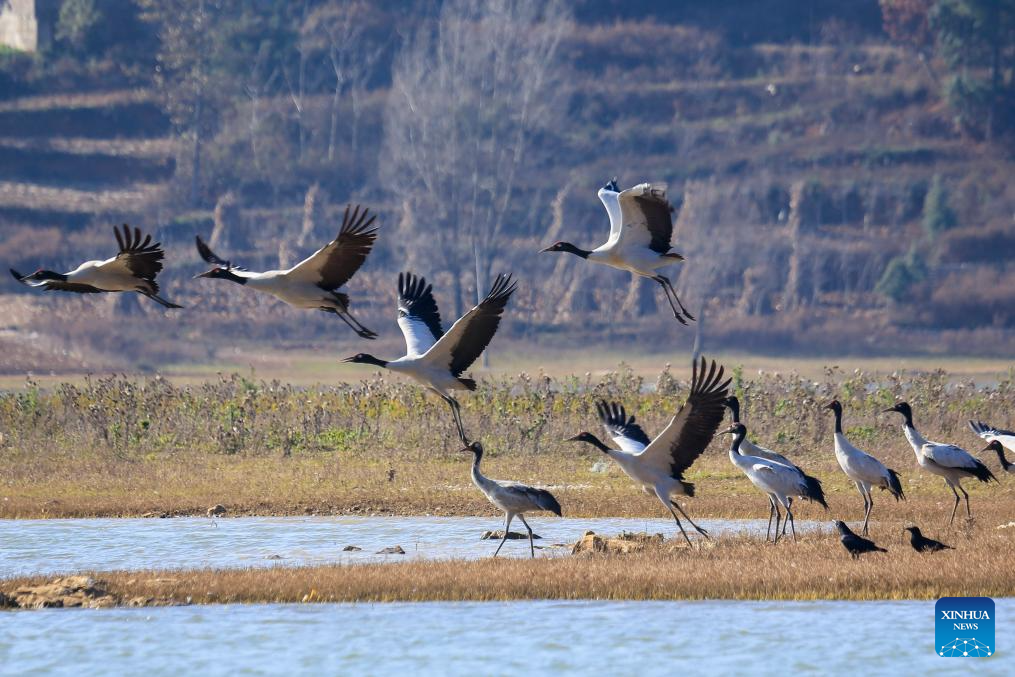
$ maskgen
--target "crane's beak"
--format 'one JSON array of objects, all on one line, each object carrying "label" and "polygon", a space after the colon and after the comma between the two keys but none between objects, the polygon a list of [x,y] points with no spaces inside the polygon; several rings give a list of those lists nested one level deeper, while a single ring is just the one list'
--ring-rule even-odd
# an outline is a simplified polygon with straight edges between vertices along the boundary
[{"label": "crane's beak", "polygon": [[882,413],[891,413],[896,412],[896,409],[892,408],[884,409]]},{"label": "crane's beak", "polygon": [[725,429],[721,430],[715,434],[717,435],[735,434],[734,433],[736,429],[736,424],[734,424]]},{"label": "crane's beak", "polygon": [[551,245],[547,247],[540,250],[539,249],[539,253],[549,252],[553,250],[553,245]]},{"label": "crane's beak", "polygon": [[348,357],[343,359],[342,362],[345,363],[351,363],[355,361],[355,356],[351,356],[353,357]]},{"label": "crane's beak", "polygon": [[207,271],[196,275],[191,279],[208,278],[211,276],[211,271]]},{"label": "crane's beak", "polygon": [[580,434],[569,438],[567,438],[563,441],[571,442],[576,441],[581,441],[581,436]]}]

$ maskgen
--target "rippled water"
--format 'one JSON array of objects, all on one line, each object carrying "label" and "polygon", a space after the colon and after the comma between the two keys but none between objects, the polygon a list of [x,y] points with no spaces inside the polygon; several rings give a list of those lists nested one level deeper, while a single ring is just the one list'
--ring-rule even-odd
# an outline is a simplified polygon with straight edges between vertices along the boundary
[{"label": "rippled water", "polygon": [[[412,558],[476,558],[492,555],[498,542],[478,540],[484,531],[502,529],[503,521],[495,517],[324,517],[302,518],[243,517],[239,518],[108,519],[0,520],[0,577],[37,573],[156,568],[236,567],[365,562]],[[631,531],[665,534],[669,539],[676,531],[672,519],[562,519],[533,516],[528,521],[540,536],[538,557],[569,551],[552,545],[573,543],[588,529],[608,535]],[[766,520],[703,520],[700,525],[716,536],[741,531],[764,532]],[[502,556],[529,556],[528,542],[511,540],[504,545]],[[402,547],[406,555],[378,555],[378,550],[397,545]],[[815,527],[815,523],[798,522],[800,532]],[[351,545],[363,549],[349,553],[342,549]]]},{"label": "rippled water", "polygon": [[560,673],[666,675],[713,673],[785,675],[802,672],[857,674],[928,674],[961,671],[1010,676],[1015,670],[1014,654],[1004,643],[1015,639],[1015,599],[996,600],[998,651],[992,658],[944,659],[934,654],[933,602],[535,602],[202,606],[148,609],[0,612],[0,672],[65,674],[228,675],[239,674],[540,674]]}]

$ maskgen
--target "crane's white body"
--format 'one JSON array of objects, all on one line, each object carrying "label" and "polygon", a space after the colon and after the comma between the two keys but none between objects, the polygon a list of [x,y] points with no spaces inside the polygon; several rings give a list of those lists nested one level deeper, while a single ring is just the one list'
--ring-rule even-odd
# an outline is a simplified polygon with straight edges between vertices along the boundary
[{"label": "crane's white body", "polygon": [[[779,505],[786,509],[786,521],[790,523],[795,540],[795,522],[792,511],[793,496],[809,497],[808,477],[799,468],[758,456],[746,455],[742,452],[743,442],[746,438],[746,429],[741,423],[734,423],[730,430],[735,435],[729,450],[730,461],[745,474],[751,483],[767,495],[770,502],[769,530],[774,515],[775,521],[775,543],[779,538]],[[769,534],[766,530],[766,541]]]},{"label": "crane's white body", "polygon": [[975,458],[966,451],[954,445],[928,441],[912,426],[904,424],[904,435],[913,449],[918,463],[920,467],[932,473],[943,477],[950,486],[960,486],[960,479],[974,475],[972,471],[977,465]]},{"label": "crane's white body", "polygon": [[972,519],[968,493],[961,485],[962,478],[973,477],[984,482],[996,479],[987,467],[966,451],[954,445],[929,441],[920,434],[913,425],[911,409],[907,403],[900,403],[891,410],[903,414],[905,418],[903,429],[905,437],[913,449],[918,463],[920,467],[943,478],[956,497],[950,519],[952,523],[960,501],[959,490],[964,495],[967,511],[967,519]]},{"label": "crane's white body", "polygon": [[421,355],[407,355],[387,363],[386,368],[391,371],[402,374],[408,377],[445,398],[451,397],[451,391],[460,390],[467,390],[466,386],[449,371],[445,360],[439,360],[437,354],[431,355],[429,351]]},{"label": "crane's white body", "polygon": [[635,197],[655,193],[665,196],[666,184],[643,183],[621,192],[600,188],[598,195],[607,211],[610,221],[610,235],[608,241],[589,253],[587,261],[612,267],[645,277],[654,278],[656,270],[678,262],[683,259],[663,256],[649,248],[652,237],[645,224],[644,217],[639,220],[637,212],[629,207],[625,210],[625,205]]},{"label": "crane's white body", "polygon": [[834,433],[834,448],[836,458],[841,469],[863,494],[869,495],[871,487],[888,487],[891,480],[887,467],[874,457],[852,445],[843,433]]},{"label": "crane's white body", "polygon": [[146,293],[154,293],[154,289],[147,280],[137,277],[126,265],[123,258],[113,257],[108,259],[87,261],[81,264],[74,270],[66,273],[68,283],[88,285],[104,291],[114,292],[139,291]]},{"label": "crane's white body", "polygon": [[744,455],[731,447],[729,454],[731,462],[742,471],[755,486],[771,497],[777,499],[782,506],[787,508],[791,506],[790,497],[800,495],[806,490],[805,479],[800,471],[780,463],[757,456]]}]

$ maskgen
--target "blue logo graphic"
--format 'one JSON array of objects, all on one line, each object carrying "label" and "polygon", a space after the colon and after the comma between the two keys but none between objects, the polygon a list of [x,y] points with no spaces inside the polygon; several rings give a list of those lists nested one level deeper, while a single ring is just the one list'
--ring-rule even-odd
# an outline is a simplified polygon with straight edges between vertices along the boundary
[{"label": "blue logo graphic", "polygon": [[945,597],[938,600],[935,607],[935,621],[936,653],[943,657],[988,657],[995,653],[995,605],[992,599],[985,597]]}]

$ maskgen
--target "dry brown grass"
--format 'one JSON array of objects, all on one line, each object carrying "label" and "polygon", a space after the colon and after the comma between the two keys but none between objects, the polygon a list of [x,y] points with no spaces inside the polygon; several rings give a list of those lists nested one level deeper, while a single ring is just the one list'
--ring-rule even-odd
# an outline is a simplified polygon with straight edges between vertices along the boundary
[{"label": "dry brown grass", "polygon": [[[33,384],[0,395],[0,517],[62,517],[203,514],[209,506],[223,503],[232,514],[493,514],[468,479],[469,454],[461,452],[445,405],[427,398],[418,388],[379,379],[332,387],[304,388],[232,377],[193,386],[175,386],[162,379],[103,379],[44,388]],[[846,434],[900,473],[909,501],[899,504],[879,492],[874,517],[879,520],[939,521],[951,509],[951,494],[939,479],[918,470],[895,416],[880,411],[898,395],[913,401],[919,427],[931,438],[959,442],[975,453],[983,446],[964,423],[972,417],[1010,428],[1015,392],[1011,379],[999,375],[996,385],[977,387],[941,373],[876,377],[831,372],[824,382],[769,375],[736,380],[752,437],[792,458],[824,482],[832,512],[801,505],[799,518],[856,517],[863,504],[836,464],[831,446],[831,415],[819,405],[834,394],[846,405]],[[605,473],[591,470],[604,457],[590,447],[560,441],[582,430],[599,431],[592,402],[601,396],[622,401],[651,434],[661,429],[687,387],[666,370],[652,382],[630,371],[570,380],[523,376],[483,380],[480,391],[462,401],[467,428],[481,430],[489,454],[483,466],[491,476],[549,485],[569,516],[661,516],[660,506],[637,490],[613,463]],[[686,477],[697,485],[697,496],[686,503],[691,514],[700,517],[766,517],[767,502],[728,462],[725,440],[718,440],[692,467]],[[995,524],[1014,518],[1015,490],[1003,475],[1000,484],[969,483],[975,515]],[[997,458],[986,454],[983,461],[996,470]]]},{"label": "dry brown grass", "polygon": [[[1000,598],[1015,595],[1015,529],[981,529],[969,534],[955,534],[949,539],[958,550],[920,556],[896,538],[882,538],[890,553],[852,560],[831,534],[812,535],[774,546],[745,538],[725,539],[691,549],[668,543],[636,554],[523,559],[446,560],[442,561],[263,569],[91,573],[122,604],[142,598],[145,603],[208,603],[501,600],[532,599],[609,599],[614,600],[699,599],[933,599],[941,596],[984,595]],[[0,581],[0,592],[9,593],[18,588],[48,582],[48,578],[39,576]]]}]

